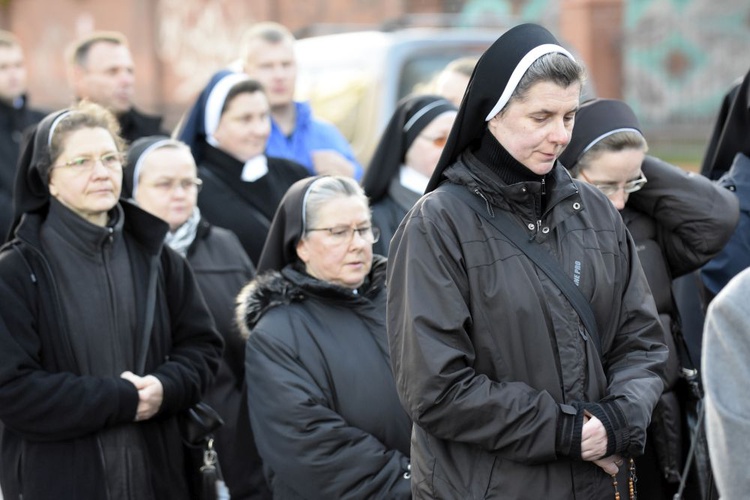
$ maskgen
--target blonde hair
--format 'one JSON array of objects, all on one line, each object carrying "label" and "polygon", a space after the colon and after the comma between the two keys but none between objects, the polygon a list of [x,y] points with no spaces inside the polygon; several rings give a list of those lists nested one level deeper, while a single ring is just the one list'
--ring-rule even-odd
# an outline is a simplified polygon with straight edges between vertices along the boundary
[{"label": "blonde hair", "polygon": [[49,139],[49,153],[50,163],[45,174],[49,174],[49,167],[55,163],[64,149],[67,137],[73,132],[88,128],[102,128],[108,131],[114,140],[117,150],[121,152],[125,150],[125,142],[120,136],[120,128],[117,120],[113,114],[105,108],[97,104],[83,100],[68,109],[69,113],[60,119],[51,132],[52,136]]},{"label": "blonde hair", "polygon": [[18,39],[13,33],[4,30],[0,30],[0,47],[10,47],[21,46]]},{"label": "blonde hair", "polygon": [[244,34],[240,46],[240,58],[244,63],[252,51],[253,42],[260,40],[272,44],[277,44],[285,41],[294,42],[295,38],[289,29],[279,23],[271,22],[263,22],[252,25]]}]

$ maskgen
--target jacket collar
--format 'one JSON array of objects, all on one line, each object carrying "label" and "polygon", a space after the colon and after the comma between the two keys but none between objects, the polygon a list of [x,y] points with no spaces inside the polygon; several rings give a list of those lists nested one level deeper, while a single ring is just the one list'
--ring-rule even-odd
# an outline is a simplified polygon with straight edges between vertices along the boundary
[{"label": "jacket collar", "polygon": [[258,276],[241,291],[237,299],[237,320],[242,336],[247,338],[265,313],[275,307],[302,301],[309,297],[314,297],[331,302],[342,302],[354,305],[367,302],[385,285],[386,269],[386,258],[374,254],[372,268],[365,282],[357,294],[348,289],[313,278],[302,271],[298,264],[289,264],[280,271],[272,270],[267,271]]},{"label": "jacket collar", "polygon": [[[536,220],[550,212],[560,202],[574,196],[580,203],[580,196],[578,188],[567,170],[558,162],[550,172],[545,176],[543,185],[540,181],[527,181],[507,184],[485,167],[472,152],[466,151],[461,156],[458,162],[447,169],[444,174],[449,181],[467,186],[473,191],[478,190],[490,204],[505,210],[518,213],[525,219]],[[543,214],[534,208],[540,206],[539,200],[543,188],[545,192],[546,200]]]},{"label": "jacket collar", "polygon": [[[122,231],[130,235],[152,256],[158,255],[163,245],[164,239],[169,227],[167,223],[145,211],[128,201],[121,199],[119,203],[121,214]],[[37,249],[41,249],[41,241],[39,235],[42,223],[48,218],[49,204],[44,209],[24,215],[15,233],[17,238]]]}]

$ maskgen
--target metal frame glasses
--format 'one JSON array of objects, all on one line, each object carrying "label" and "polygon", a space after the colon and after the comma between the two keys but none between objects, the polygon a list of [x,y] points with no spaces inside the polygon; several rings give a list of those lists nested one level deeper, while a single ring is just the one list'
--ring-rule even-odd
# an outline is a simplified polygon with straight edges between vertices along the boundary
[{"label": "metal frame glasses", "polygon": [[194,189],[200,192],[203,183],[201,179],[197,178],[193,179],[164,179],[154,183],[149,186],[165,193],[173,193],[179,186],[183,191],[188,192]]},{"label": "metal frame glasses", "polygon": [[66,168],[76,172],[92,172],[97,163],[101,163],[106,169],[114,171],[121,170],[126,156],[120,152],[110,152],[103,154],[99,157],[88,155],[84,155],[76,157],[68,161],[53,166],[53,168]]},{"label": "metal frame glasses", "polygon": [[334,244],[339,245],[352,241],[354,233],[356,233],[363,239],[369,243],[374,243],[378,241],[380,236],[380,229],[374,226],[359,227],[357,228],[341,226],[336,227],[318,228],[311,228],[306,230],[306,232],[322,231],[326,231]]},{"label": "metal frame glasses", "polygon": [[640,176],[636,179],[626,182],[621,185],[613,183],[594,183],[582,170],[578,173],[582,177],[590,184],[591,184],[598,189],[604,194],[609,197],[615,195],[621,188],[625,194],[630,194],[639,191],[648,181],[643,172],[640,172]]}]

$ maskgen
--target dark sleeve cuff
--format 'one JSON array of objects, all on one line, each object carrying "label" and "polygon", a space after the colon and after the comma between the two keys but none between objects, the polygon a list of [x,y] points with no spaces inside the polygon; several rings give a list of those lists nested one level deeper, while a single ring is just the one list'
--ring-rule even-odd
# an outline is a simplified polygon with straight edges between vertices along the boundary
[{"label": "dark sleeve cuff", "polygon": [[577,402],[572,404],[582,412],[587,411],[601,421],[607,433],[607,450],[604,456],[610,456],[616,453],[622,453],[626,451],[628,447],[630,439],[630,432],[624,414],[614,400],[604,401],[597,403],[587,403]]},{"label": "dark sleeve cuff", "polygon": [[581,447],[583,419],[583,411],[579,411],[575,406],[561,404],[557,423],[556,446],[556,452],[559,457],[565,456],[574,459],[581,460]]},{"label": "dark sleeve cuff", "polygon": [[116,381],[119,397],[119,413],[117,421],[120,422],[133,422],[135,421],[139,399],[138,391],[134,384],[124,379],[120,379]]}]

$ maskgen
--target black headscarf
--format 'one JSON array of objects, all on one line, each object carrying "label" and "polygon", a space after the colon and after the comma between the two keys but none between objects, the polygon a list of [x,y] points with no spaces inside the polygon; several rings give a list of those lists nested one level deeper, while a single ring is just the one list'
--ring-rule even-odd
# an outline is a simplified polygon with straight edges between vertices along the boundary
[{"label": "black headscarf", "polygon": [[316,176],[302,179],[292,184],[282,199],[274,215],[257,267],[257,274],[263,273],[268,270],[281,270],[288,264],[297,261],[296,247],[302,236],[305,229],[304,212],[305,200],[310,188],[315,181],[322,177]]},{"label": "black headscarf", "polygon": [[642,135],[641,127],[632,109],[622,101],[610,99],[596,99],[583,104],[576,114],[574,126],[570,142],[558,159],[561,164],[569,169],[573,169],[582,156],[596,144],[605,138],[615,133],[623,131],[636,131]]},{"label": "black headscarf", "polygon": [[446,112],[458,110],[455,106],[444,98],[434,95],[420,95],[403,98],[400,102],[384,131],[362,182],[363,188],[371,203],[375,202],[384,197],[393,178],[397,175],[404,160],[406,153],[414,141],[424,129],[436,118]]},{"label": "black headscarf", "polygon": [[750,157],[750,70],[739,85],[733,86],[725,97],[702,164],[701,174],[713,180],[720,178],[731,166],[737,153],[742,153]]},{"label": "black headscarf", "polygon": [[49,114],[34,127],[31,132],[25,135],[21,149],[15,181],[15,186],[13,202],[13,220],[8,237],[10,239],[24,214],[43,210],[48,207],[51,196],[48,185],[48,176],[52,160],[50,154],[50,137],[54,127],[66,115],[71,111],[65,109]]},{"label": "black headscarf", "polygon": [[[188,113],[184,123],[179,130],[178,137],[190,147],[197,164],[200,164],[203,159],[204,144],[208,141],[208,136],[213,134],[229,90],[240,81],[250,79],[247,75],[229,70],[222,70],[214,74],[206,86],[199,95],[195,103]],[[207,118],[213,125],[213,130],[207,130]]]},{"label": "black headscarf", "polygon": [[483,54],[475,67],[444,150],[425,192],[431,192],[439,185],[444,169],[455,162],[459,155],[484,134],[489,114],[496,115],[507,103],[520,79],[531,64],[537,59],[548,53],[557,52],[574,59],[559,43],[551,33],[541,26],[533,24],[522,24],[509,30],[499,37]]},{"label": "black headscarf", "polygon": [[132,143],[127,153],[127,162],[123,174],[121,198],[126,199],[133,198],[137,182],[145,156],[163,143],[172,142],[169,137],[157,135],[158,136],[149,136],[138,139]]}]

